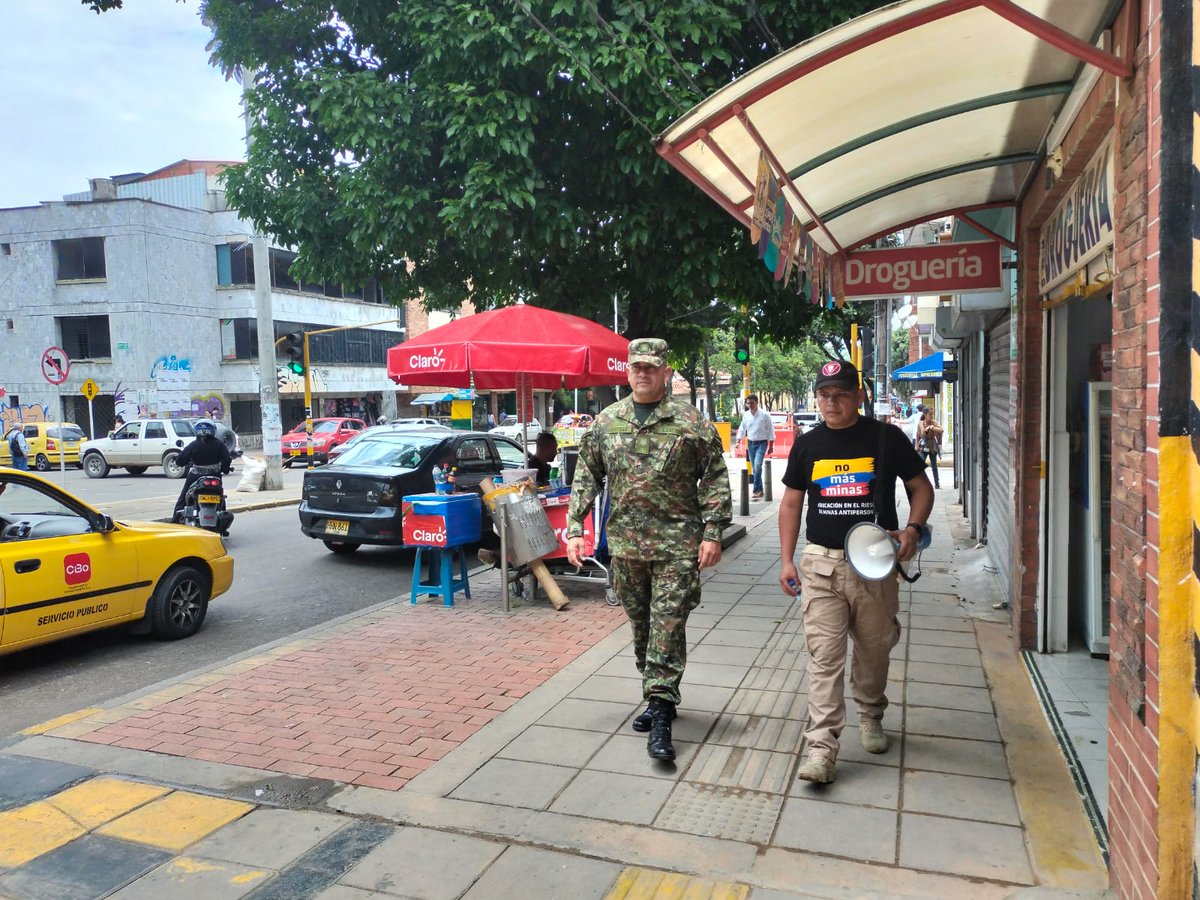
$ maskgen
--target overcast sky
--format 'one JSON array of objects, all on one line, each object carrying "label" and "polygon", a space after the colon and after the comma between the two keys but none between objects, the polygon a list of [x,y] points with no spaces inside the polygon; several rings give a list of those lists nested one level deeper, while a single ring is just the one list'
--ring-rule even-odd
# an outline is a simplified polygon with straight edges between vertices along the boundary
[{"label": "overcast sky", "polygon": [[125,8],[97,16],[77,0],[0,0],[0,83],[6,86],[0,109],[0,208],[31,205],[88,189],[88,178],[154,170],[181,159],[244,159],[244,133],[238,86],[209,65],[205,47],[211,35],[199,20],[198,0],[125,0]]}]

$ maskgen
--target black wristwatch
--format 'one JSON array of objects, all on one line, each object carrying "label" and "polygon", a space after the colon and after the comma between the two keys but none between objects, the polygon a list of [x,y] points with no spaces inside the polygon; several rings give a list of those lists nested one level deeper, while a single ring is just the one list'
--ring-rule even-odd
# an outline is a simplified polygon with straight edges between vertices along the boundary
[{"label": "black wristwatch", "polygon": [[919,542],[929,531],[928,526],[918,523],[910,522],[906,524],[905,529],[911,528],[916,530]]}]

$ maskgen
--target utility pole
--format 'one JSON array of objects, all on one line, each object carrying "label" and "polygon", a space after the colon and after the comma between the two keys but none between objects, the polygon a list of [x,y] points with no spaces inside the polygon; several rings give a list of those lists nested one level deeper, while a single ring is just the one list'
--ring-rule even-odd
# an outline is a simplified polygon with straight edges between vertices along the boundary
[{"label": "utility pole", "polygon": [[[255,296],[262,440],[266,469],[261,490],[278,491],[283,489],[281,446],[282,434],[278,379],[275,362],[275,343],[268,242],[256,223],[252,243]],[[246,127],[247,158],[249,157],[251,141],[251,123],[247,96],[251,79],[242,71],[240,78],[243,90],[243,111]]]}]

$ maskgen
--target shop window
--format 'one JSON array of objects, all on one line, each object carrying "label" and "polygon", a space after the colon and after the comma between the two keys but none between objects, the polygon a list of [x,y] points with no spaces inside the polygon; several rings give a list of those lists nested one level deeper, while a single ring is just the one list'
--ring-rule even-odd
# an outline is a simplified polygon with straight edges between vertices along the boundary
[{"label": "shop window", "polygon": [[89,359],[111,359],[111,345],[108,316],[98,315],[96,316],[80,316],[56,317],[60,338],[60,345],[72,360]]},{"label": "shop window", "polygon": [[104,237],[86,237],[88,238],[65,239],[52,241],[55,258],[57,281],[102,280],[106,278],[104,243]]}]

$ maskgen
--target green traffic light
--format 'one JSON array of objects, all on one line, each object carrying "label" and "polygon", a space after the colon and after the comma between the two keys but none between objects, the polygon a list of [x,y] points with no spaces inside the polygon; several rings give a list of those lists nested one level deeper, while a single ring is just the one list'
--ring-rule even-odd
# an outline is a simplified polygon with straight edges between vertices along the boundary
[{"label": "green traffic light", "polygon": [[748,362],[750,355],[748,350],[739,348],[734,352],[735,360],[739,363],[744,364]]},{"label": "green traffic light", "polygon": [[304,375],[305,371],[304,365],[300,362],[296,361],[292,361],[287,364],[290,371],[297,375]]}]

